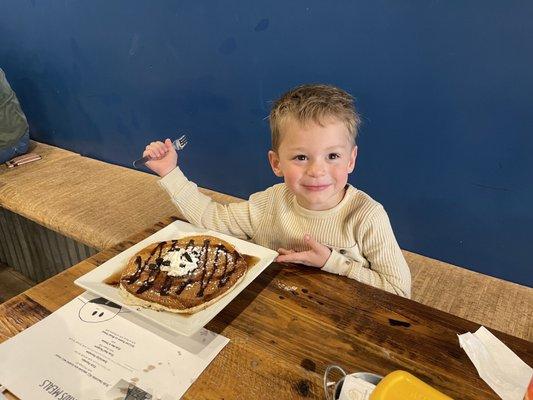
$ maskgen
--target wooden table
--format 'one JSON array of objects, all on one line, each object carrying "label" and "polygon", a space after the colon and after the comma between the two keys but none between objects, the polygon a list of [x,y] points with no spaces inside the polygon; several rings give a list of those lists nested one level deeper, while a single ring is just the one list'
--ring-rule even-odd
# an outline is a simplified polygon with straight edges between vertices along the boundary
[{"label": "wooden table", "polygon": [[[232,339],[185,394],[184,399],[293,399],[300,398],[323,399],[322,378],[326,366],[333,363],[341,366],[348,372],[367,371],[383,375],[398,369],[406,370],[455,399],[499,399],[480,377],[464,351],[459,346],[457,334],[476,330],[480,325],[354,281],[306,267],[273,263],[231,302],[206,328]],[[35,323],[83,292],[72,283],[75,279],[171,222],[170,218],[113,248],[102,252],[0,305],[0,343]],[[533,366],[533,347],[530,342],[492,331],[527,363]]]}]

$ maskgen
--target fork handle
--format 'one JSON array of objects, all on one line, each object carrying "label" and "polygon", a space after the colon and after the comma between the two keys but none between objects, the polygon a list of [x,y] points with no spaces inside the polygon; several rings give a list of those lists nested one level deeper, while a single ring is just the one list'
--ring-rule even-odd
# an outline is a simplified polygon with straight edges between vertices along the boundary
[{"label": "fork handle", "polygon": [[[137,168],[146,164],[146,162],[150,161],[152,158],[149,156],[145,156],[143,157],[138,159],[133,162],[133,167]],[[182,150],[181,149],[185,146],[180,146],[179,141],[179,139],[177,139],[172,142],[172,145],[176,151]]]},{"label": "fork handle", "polygon": [[[152,160],[152,156],[151,158],[149,155],[138,159],[133,162],[133,166],[136,168],[138,168],[141,166],[145,165],[148,161]],[[176,148],[176,146],[174,143],[174,148]]]},{"label": "fork handle", "polygon": [[141,158],[140,158],[134,161],[133,164],[134,167],[137,168],[141,166],[147,164],[145,163],[151,160],[151,158],[150,156],[146,156]]}]

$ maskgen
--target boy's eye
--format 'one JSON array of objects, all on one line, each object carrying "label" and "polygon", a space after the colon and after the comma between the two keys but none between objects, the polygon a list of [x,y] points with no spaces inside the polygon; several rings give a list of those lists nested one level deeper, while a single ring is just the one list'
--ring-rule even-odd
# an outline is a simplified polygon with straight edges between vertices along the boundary
[{"label": "boy's eye", "polygon": [[340,154],[336,153],[330,153],[328,156],[328,157],[330,160],[334,160],[340,158]]},{"label": "boy's eye", "polygon": [[293,158],[299,161],[305,161],[307,158],[307,156],[303,155],[297,155]]}]

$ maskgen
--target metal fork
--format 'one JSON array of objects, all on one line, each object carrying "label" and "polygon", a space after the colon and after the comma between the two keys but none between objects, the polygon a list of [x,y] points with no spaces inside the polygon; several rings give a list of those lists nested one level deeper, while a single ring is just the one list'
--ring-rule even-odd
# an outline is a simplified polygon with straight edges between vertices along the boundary
[{"label": "metal fork", "polygon": [[[186,136],[187,135],[182,135],[182,136],[172,142],[172,144],[175,150],[178,151],[182,150],[187,144],[188,142]],[[135,168],[138,168],[146,163],[153,159],[149,156],[145,156],[136,160],[132,163]]]}]

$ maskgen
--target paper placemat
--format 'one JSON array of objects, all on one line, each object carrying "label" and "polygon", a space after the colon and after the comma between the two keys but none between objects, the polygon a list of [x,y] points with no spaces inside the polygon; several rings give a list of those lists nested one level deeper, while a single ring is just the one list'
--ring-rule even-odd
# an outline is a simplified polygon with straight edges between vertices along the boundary
[{"label": "paper placemat", "polygon": [[[100,399],[117,399],[117,388],[125,383],[138,388],[147,393],[145,399],[173,400],[180,398],[230,339],[204,329],[192,336],[182,336],[159,327],[121,307],[105,299],[88,293],[84,293],[39,322],[0,345],[0,383],[18,397],[27,400],[50,398],[65,400]],[[126,398],[129,394],[123,388],[118,391]]]}]

